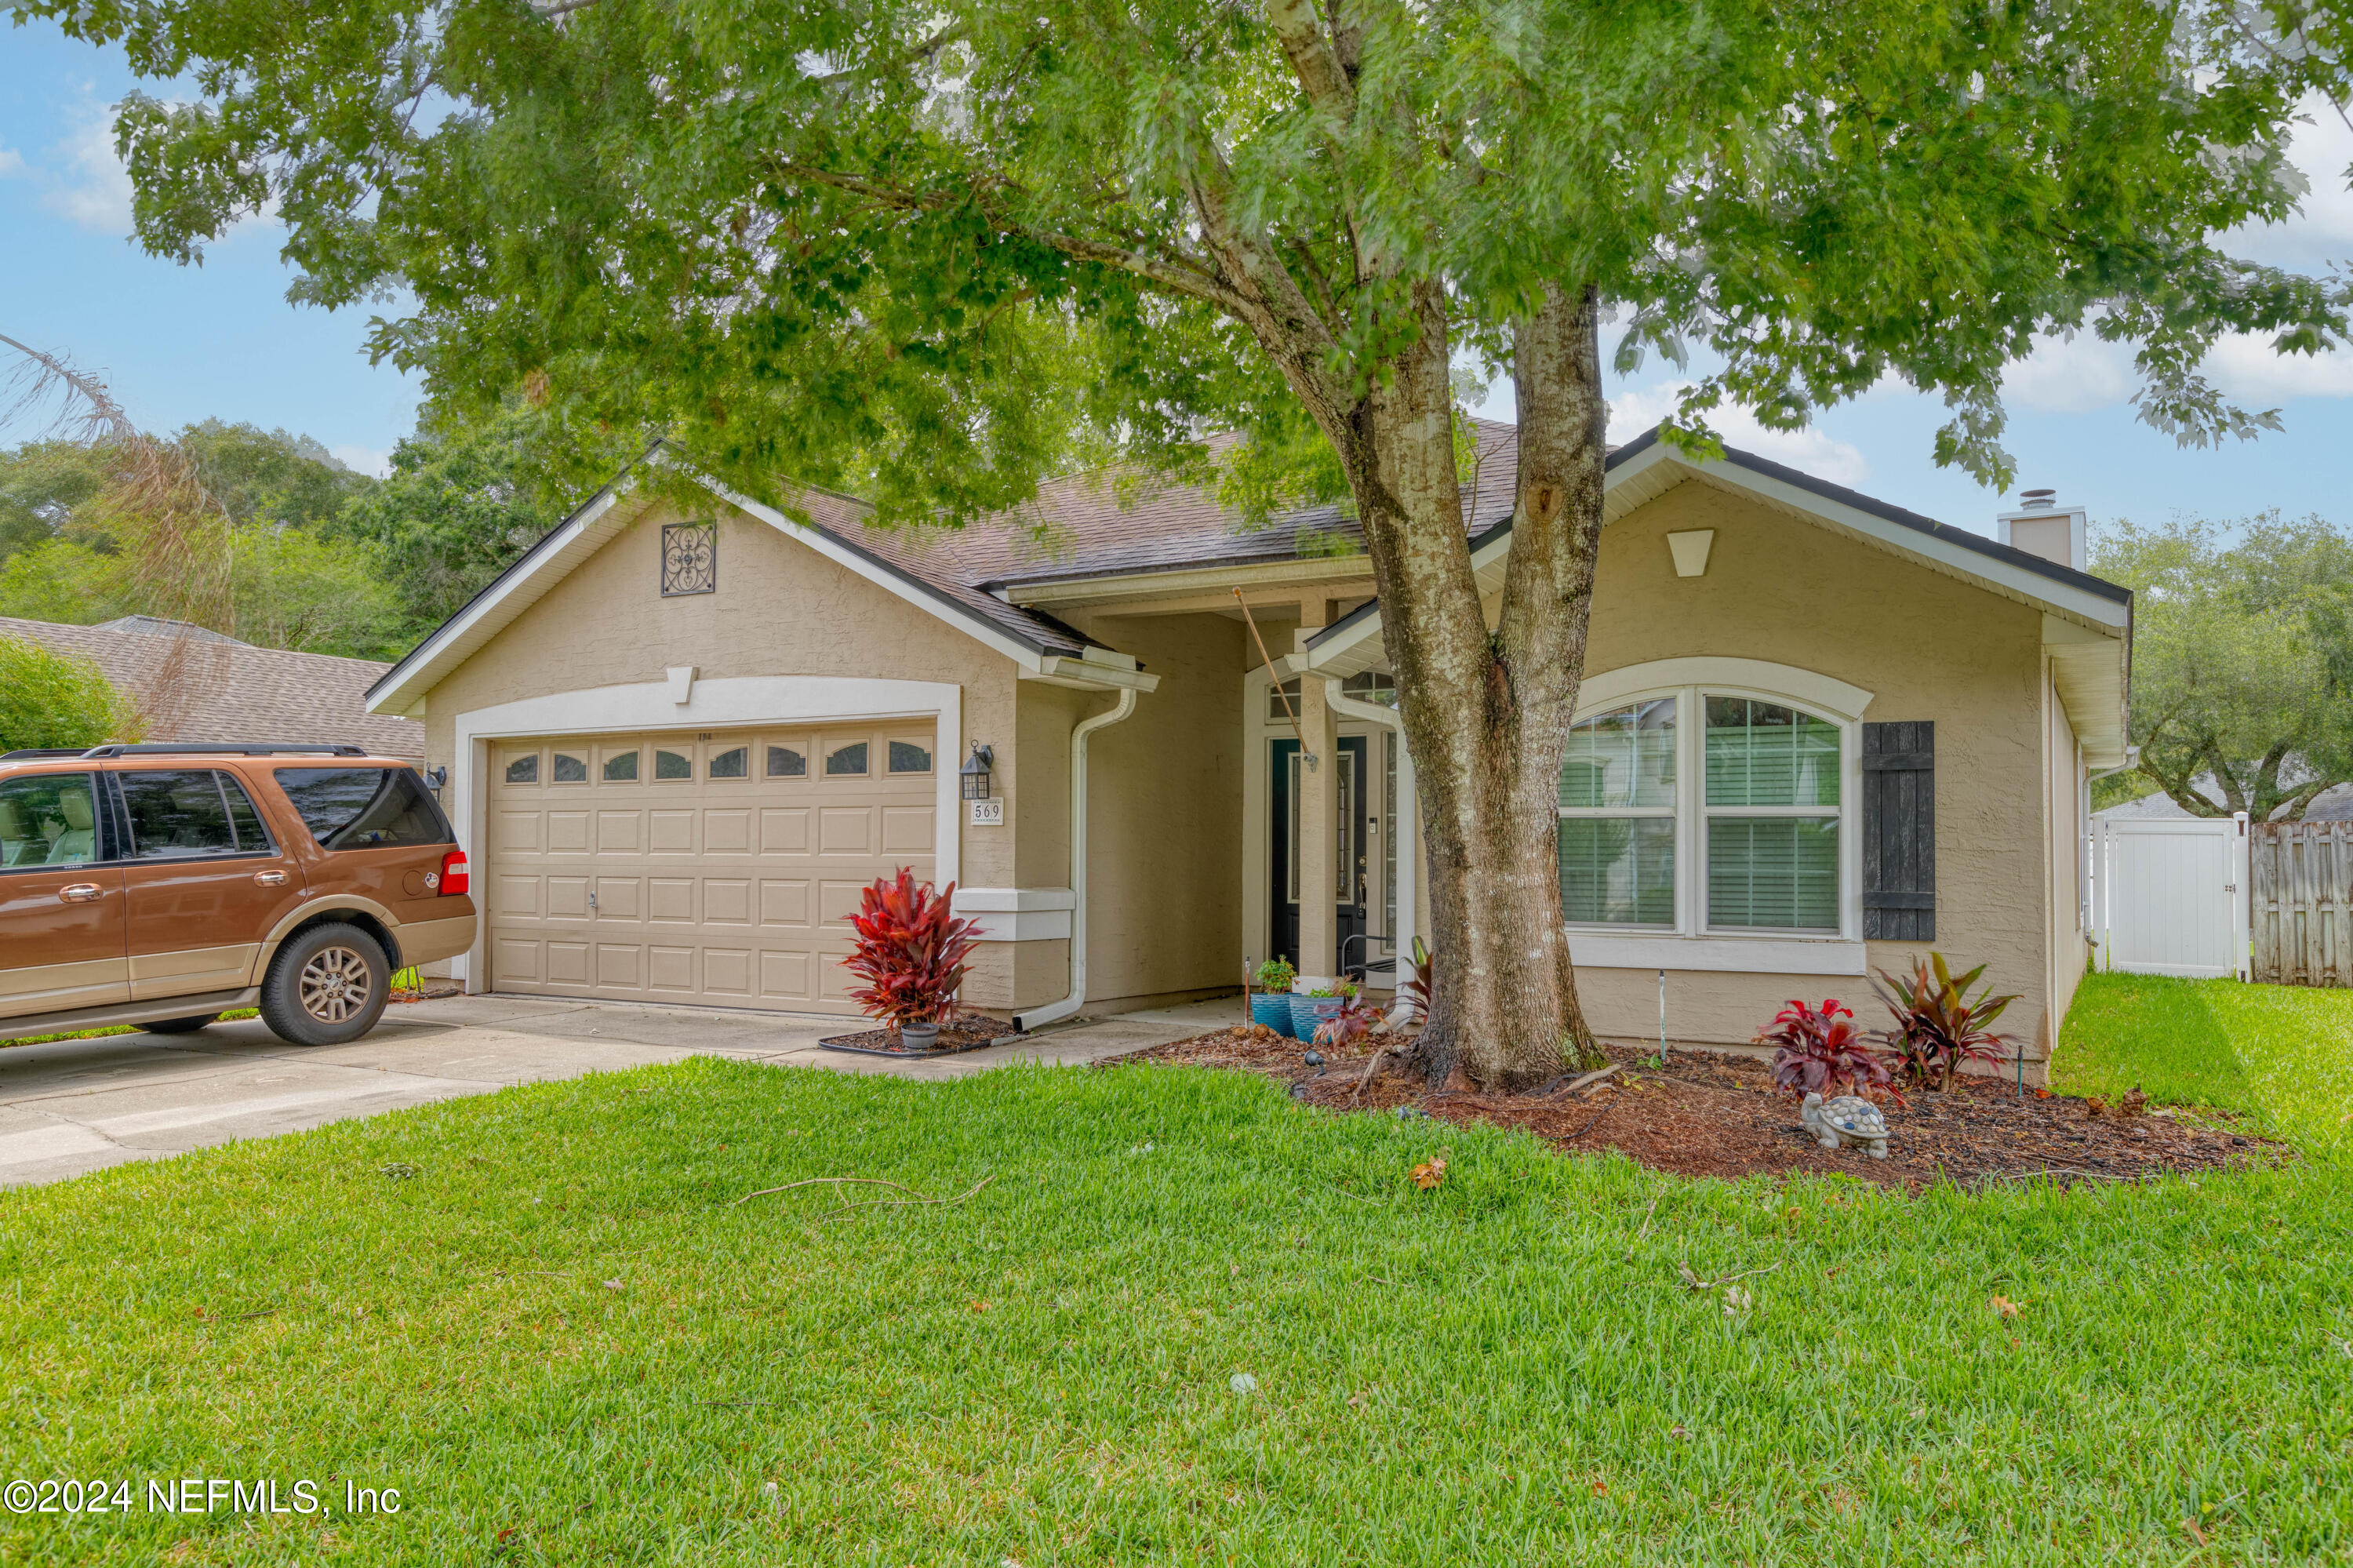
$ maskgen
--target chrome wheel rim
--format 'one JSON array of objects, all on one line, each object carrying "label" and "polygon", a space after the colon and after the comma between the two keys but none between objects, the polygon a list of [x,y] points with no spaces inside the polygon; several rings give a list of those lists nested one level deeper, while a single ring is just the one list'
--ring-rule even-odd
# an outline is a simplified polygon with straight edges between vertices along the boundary
[{"label": "chrome wheel rim", "polygon": [[300,1002],[307,1015],[324,1024],[340,1024],[357,1015],[368,1002],[372,981],[366,959],[356,950],[332,945],[313,955],[302,969],[298,984]]}]

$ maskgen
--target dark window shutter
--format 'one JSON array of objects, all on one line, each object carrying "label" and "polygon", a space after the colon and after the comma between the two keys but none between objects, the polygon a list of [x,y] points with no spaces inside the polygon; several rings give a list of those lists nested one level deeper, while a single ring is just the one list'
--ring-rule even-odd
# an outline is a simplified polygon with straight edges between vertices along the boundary
[{"label": "dark window shutter", "polygon": [[1865,723],[1862,727],[1863,937],[1870,940],[1935,941],[1935,747],[1933,721]]}]

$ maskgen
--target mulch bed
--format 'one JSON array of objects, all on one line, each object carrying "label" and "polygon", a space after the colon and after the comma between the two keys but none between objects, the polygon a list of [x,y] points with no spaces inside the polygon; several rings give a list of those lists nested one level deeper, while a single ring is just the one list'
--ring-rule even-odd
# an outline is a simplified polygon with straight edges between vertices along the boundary
[{"label": "mulch bed", "polygon": [[1328,1108],[1395,1115],[1402,1107],[1457,1125],[1481,1122],[1525,1129],[1569,1152],[1617,1150],[1648,1167],[1683,1175],[1727,1177],[1808,1171],[1915,1190],[1943,1181],[1965,1184],[2042,1177],[2065,1184],[2246,1167],[2292,1157],[2284,1146],[2234,1129],[2230,1113],[2208,1110],[2141,1111],[2029,1088],[2021,1098],[2012,1084],[1975,1076],[1943,1093],[1910,1092],[1908,1107],[1881,1097],[1891,1136],[1888,1159],[1873,1160],[1859,1149],[1824,1150],[1800,1128],[1797,1099],[1773,1086],[1764,1060],[1683,1050],[1653,1069],[1647,1051],[1611,1051],[1618,1075],[1566,1096],[1558,1083],[1522,1096],[1432,1092],[1418,1075],[1385,1065],[1358,1098],[1354,1092],[1373,1045],[1325,1049],[1322,1075],[1303,1065],[1302,1043],[1231,1028],[1109,1059],[1098,1066],[1145,1062],[1248,1071],[1285,1082],[1297,1100]]},{"label": "mulch bed", "polygon": [[984,1048],[1019,1033],[1012,1022],[970,1013],[942,1026],[934,1049],[911,1049],[902,1045],[899,1034],[881,1029],[821,1039],[818,1044],[821,1048],[905,1058],[937,1057]]}]

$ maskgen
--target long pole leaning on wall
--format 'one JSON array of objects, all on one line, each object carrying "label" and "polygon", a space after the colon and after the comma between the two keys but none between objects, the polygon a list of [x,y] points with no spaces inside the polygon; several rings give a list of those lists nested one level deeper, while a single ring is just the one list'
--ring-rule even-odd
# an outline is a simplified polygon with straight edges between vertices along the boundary
[{"label": "long pole leaning on wall", "polygon": [[1270,676],[1272,688],[1282,703],[1299,743],[1305,764],[1311,770],[1319,767],[1317,756],[1305,741],[1302,726],[1279,674],[1275,670],[1270,655],[1240,588],[1237,587],[1231,590],[1238,602]]}]

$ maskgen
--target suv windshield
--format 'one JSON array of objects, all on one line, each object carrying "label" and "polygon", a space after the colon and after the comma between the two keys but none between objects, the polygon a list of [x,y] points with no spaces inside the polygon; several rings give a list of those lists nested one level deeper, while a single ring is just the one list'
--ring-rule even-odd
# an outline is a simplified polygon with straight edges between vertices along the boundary
[{"label": "suv windshield", "polygon": [[412,768],[306,768],[276,769],[279,786],[323,850],[334,850],[456,842],[448,822]]}]

